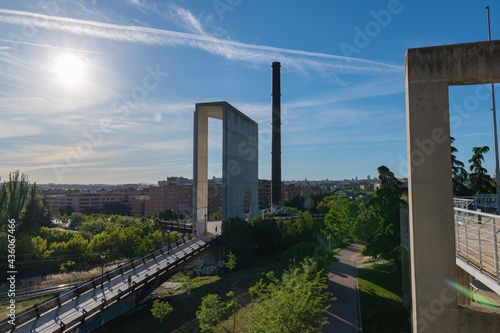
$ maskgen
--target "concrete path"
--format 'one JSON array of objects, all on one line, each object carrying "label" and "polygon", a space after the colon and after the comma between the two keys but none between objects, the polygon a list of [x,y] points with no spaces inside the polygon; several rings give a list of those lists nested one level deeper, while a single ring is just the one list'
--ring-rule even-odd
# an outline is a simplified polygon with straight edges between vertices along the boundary
[{"label": "concrete path", "polygon": [[326,312],[326,316],[329,322],[324,328],[323,332],[328,333],[355,333],[360,332],[359,328],[358,297],[356,283],[357,264],[361,262],[363,258],[360,253],[364,245],[358,244],[352,244],[341,250],[336,257],[339,259],[339,262],[332,262],[329,267],[328,278],[328,287],[327,291],[332,293],[338,300],[331,303],[331,307]]}]

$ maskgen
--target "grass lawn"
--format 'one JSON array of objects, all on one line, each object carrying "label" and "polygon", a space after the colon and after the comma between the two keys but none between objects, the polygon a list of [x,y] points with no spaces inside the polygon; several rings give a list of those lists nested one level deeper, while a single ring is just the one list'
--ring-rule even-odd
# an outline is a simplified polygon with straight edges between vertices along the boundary
[{"label": "grass lawn", "polygon": [[403,309],[402,296],[402,280],[401,273],[395,270],[394,264],[375,264],[358,270],[358,280],[360,292],[360,299],[362,311],[363,331],[366,333],[376,333],[380,332],[389,333],[410,332],[411,330],[406,311]]},{"label": "grass lawn", "polygon": [[[20,301],[16,302],[16,316],[23,311],[33,307],[35,304],[39,303],[39,304],[51,298],[51,296],[47,296],[41,298],[30,300],[24,301]],[[7,308],[8,304],[4,304],[6,305],[1,306],[0,313],[0,317],[2,320],[6,319],[9,312],[9,309]]]},{"label": "grass lawn", "polygon": [[[181,287],[180,290],[190,289],[190,293],[184,292],[176,292],[172,295],[161,299],[168,301],[174,310],[169,315],[162,325],[151,314],[151,306],[149,305],[128,315],[121,316],[120,318],[109,323],[95,332],[122,333],[127,332],[164,332],[185,333],[200,332],[195,314],[201,304],[201,298],[210,293],[219,295],[222,301],[228,301],[227,292],[234,291],[238,301],[242,306],[236,313],[236,332],[245,332],[244,314],[252,309],[251,298],[247,290],[260,280],[262,273],[272,270],[279,276],[289,266],[279,261],[274,261],[270,258],[264,257],[258,257],[251,260],[246,266],[229,273],[213,277],[193,277],[191,272],[186,271],[178,273],[171,278],[169,282],[184,282],[189,288]],[[217,326],[217,332],[223,332],[232,331],[233,325],[233,318],[232,316]],[[161,293],[161,296],[167,296],[169,293]]]}]

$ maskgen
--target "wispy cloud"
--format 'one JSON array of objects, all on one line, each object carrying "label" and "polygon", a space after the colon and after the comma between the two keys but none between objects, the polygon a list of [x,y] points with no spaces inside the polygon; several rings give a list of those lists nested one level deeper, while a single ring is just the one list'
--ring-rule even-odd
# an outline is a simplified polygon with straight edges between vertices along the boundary
[{"label": "wispy cloud", "polygon": [[[260,64],[275,61],[280,61],[289,68],[293,68],[299,71],[311,70],[323,73],[358,73],[365,74],[381,72],[403,72],[403,66],[396,65],[362,59],[306,51],[243,43],[226,39],[221,39],[202,34],[192,34],[144,27],[126,26],[69,18],[59,17],[14,10],[0,9],[0,22],[18,25],[24,25],[56,31],[66,32],[84,36],[126,42],[140,43],[154,45],[187,46],[200,49],[230,59]],[[185,11],[182,18],[186,23],[190,23],[192,28],[202,33],[203,29],[190,12]]]},{"label": "wispy cloud", "polygon": [[185,28],[189,31],[202,35],[207,35],[203,28],[200,21],[196,18],[194,16],[190,11],[175,5],[169,5],[170,9],[167,13],[168,18]]}]

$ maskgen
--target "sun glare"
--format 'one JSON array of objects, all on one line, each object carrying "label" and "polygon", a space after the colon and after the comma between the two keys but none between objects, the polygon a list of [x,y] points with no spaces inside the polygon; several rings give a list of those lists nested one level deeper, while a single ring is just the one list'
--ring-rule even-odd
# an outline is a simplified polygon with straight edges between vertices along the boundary
[{"label": "sun glare", "polygon": [[71,87],[76,85],[81,82],[85,74],[85,70],[86,64],[85,60],[77,55],[73,54],[64,54],[55,60],[54,69],[56,76],[56,80],[63,85]]}]

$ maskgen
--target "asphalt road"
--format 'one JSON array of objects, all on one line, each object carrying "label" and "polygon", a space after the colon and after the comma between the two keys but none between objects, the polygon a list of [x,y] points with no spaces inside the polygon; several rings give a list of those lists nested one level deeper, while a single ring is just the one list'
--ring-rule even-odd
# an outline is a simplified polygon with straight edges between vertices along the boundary
[{"label": "asphalt road", "polygon": [[328,278],[328,287],[327,291],[332,293],[337,300],[332,302],[330,307],[326,312],[326,316],[329,322],[324,328],[323,333],[356,333],[360,332],[359,327],[358,300],[356,281],[357,265],[362,261],[361,250],[364,246],[360,244],[352,244],[341,250],[336,257],[339,259],[339,262],[332,262],[329,267]]}]

